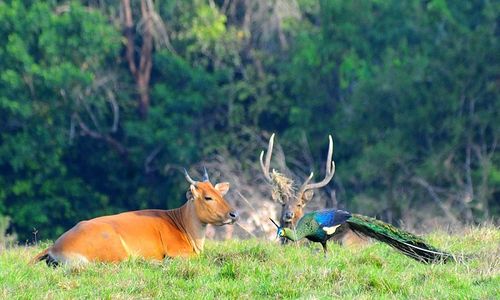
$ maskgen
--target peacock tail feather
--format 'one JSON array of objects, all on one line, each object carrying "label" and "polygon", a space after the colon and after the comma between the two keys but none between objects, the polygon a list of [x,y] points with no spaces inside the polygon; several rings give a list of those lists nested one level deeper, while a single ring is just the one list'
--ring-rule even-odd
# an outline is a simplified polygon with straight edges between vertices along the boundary
[{"label": "peacock tail feather", "polygon": [[392,225],[373,218],[357,214],[353,214],[351,218],[347,220],[350,228],[354,231],[385,243],[393,247],[409,257],[425,263],[430,263],[454,261],[455,259],[453,255],[442,251],[429,244],[421,238],[408,232],[397,228]]}]

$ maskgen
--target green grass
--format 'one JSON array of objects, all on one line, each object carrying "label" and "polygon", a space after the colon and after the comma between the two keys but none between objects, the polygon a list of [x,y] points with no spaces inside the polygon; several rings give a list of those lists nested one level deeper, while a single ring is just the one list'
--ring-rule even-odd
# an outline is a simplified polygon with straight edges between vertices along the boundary
[{"label": "green grass", "polygon": [[72,269],[68,267],[49,268],[43,263],[32,266],[28,265],[28,260],[44,247],[18,247],[7,250],[0,254],[0,299],[81,298],[128,299],[132,298],[197,299],[261,299],[265,298],[280,299],[330,299],[334,297],[365,299],[407,298],[412,299],[497,299],[500,294],[500,230],[491,226],[467,230],[460,234],[450,236],[443,233],[435,233],[427,237],[429,241],[441,248],[457,253],[477,253],[465,263],[455,263],[432,265],[424,265],[399,254],[387,246],[376,243],[357,249],[345,248],[329,243],[330,252],[327,258],[323,257],[320,245],[298,244],[282,247],[274,243],[256,240],[217,242],[208,242],[204,254],[190,259],[172,259],[157,263],[140,260],[133,260],[118,264],[94,264],[81,269]]}]

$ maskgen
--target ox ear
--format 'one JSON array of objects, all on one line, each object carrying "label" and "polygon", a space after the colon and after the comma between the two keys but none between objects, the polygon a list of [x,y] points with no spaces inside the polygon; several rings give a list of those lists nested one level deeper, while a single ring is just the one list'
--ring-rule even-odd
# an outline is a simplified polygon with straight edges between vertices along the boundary
[{"label": "ox ear", "polygon": [[227,193],[230,187],[230,184],[227,182],[222,182],[215,185],[215,189],[219,191],[223,197],[226,193]]},{"label": "ox ear", "polygon": [[193,200],[193,195],[191,191],[192,190],[188,190],[186,193],[186,200],[188,201]]},{"label": "ox ear", "polygon": [[201,197],[201,193],[200,192],[196,186],[192,184],[190,186],[190,191],[193,197],[193,198],[197,199],[195,198],[199,198]]}]

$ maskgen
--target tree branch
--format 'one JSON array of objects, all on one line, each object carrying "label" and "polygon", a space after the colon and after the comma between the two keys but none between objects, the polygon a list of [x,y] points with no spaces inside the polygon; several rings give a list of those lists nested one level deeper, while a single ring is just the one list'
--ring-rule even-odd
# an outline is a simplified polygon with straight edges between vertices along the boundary
[{"label": "tree branch", "polygon": [[457,218],[449,211],[449,206],[448,208],[437,194],[432,186],[424,179],[420,177],[412,177],[411,181],[419,185],[425,189],[426,189],[429,194],[436,204],[441,208],[448,218],[452,220],[453,222],[457,222]]},{"label": "tree branch", "polygon": [[124,15],[124,33],[127,39],[126,50],[126,58],[128,62],[130,71],[135,78],[137,78],[137,69],[134,57],[135,47],[133,28],[134,28],[132,15],[130,3],[130,0],[122,0],[122,7]]},{"label": "tree branch", "polygon": [[87,135],[95,139],[101,140],[105,142],[114,148],[120,155],[124,156],[128,156],[128,149],[124,146],[118,141],[112,137],[106,134],[103,134],[99,132],[92,130],[85,124],[81,118],[77,113],[73,113],[72,120],[76,121],[81,130],[81,135],[83,136]]}]

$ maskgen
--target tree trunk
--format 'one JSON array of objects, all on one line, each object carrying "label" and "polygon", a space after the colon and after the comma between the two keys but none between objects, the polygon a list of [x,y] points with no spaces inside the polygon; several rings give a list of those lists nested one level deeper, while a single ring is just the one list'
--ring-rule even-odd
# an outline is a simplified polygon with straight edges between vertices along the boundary
[{"label": "tree trunk", "polygon": [[126,55],[130,71],[134,77],[136,83],[136,87],[139,95],[138,106],[141,117],[146,118],[147,116],[150,104],[149,91],[149,85],[152,67],[152,57],[153,43],[151,9],[145,0],[141,0],[141,12],[144,25],[142,35],[142,41],[141,50],[139,54],[139,66],[137,66],[136,59],[133,15],[131,9],[130,0],[122,0],[123,13],[124,17],[124,33],[127,40]]}]

